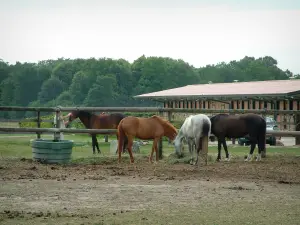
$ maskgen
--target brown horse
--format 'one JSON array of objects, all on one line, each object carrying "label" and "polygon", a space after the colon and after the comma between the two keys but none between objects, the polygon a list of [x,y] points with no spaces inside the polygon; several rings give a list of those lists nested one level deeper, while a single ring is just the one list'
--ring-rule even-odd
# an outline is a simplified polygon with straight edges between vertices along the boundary
[{"label": "brown horse", "polygon": [[165,136],[172,140],[176,137],[177,133],[177,129],[169,122],[155,115],[149,118],[141,118],[129,116],[121,120],[118,127],[118,134],[119,138],[118,142],[119,160],[119,164],[121,161],[121,152],[124,140],[127,136],[128,140],[128,150],[130,157],[130,162],[134,164],[134,160],[132,152],[132,147],[134,138],[136,137],[143,140],[148,140],[153,139],[152,150],[148,161],[152,163],[152,157],[155,150],[156,156],[156,163],[158,160],[158,150],[157,146],[159,139]]},{"label": "brown horse", "polygon": [[[79,110],[75,110],[68,114],[69,120],[68,122],[71,122],[77,118],[79,118],[84,125],[87,129],[117,129],[118,126],[121,120],[126,117],[126,115],[119,113],[105,114],[101,113],[100,115],[96,115],[86,111]],[[94,153],[95,155],[95,146],[97,149],[99,154],[100,152],[101,154],[96,136],[96,134],[91,134],[92,138],[93,155]],[[125,140],[123,152],[125,151],[125,147],[127,146],[127,137]],[[118,139],[118,135],[116,131],[116,133]]]}]

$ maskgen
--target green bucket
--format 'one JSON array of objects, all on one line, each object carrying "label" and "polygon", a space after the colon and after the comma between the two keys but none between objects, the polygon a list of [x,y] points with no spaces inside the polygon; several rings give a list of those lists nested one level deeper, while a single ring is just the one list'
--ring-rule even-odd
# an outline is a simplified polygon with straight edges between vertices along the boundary
[{"label": "green bucket", "polygon": [[55,164],[66,163],[70,161],[71,159],[73,145],[73,141],[69,140],[62,140],[58,141],[50,140],[38,139],[30,140],[31,144],[33,156],[33,159],[40,162],[50,164]]}]

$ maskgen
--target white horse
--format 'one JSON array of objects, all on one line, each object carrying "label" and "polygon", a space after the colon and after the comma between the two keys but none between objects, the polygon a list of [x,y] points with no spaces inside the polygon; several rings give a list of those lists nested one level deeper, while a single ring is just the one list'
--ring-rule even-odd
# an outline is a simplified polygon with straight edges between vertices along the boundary
[{"label": "white horse", "polygon": [[177,135],[174,141],[175,151],[177,155],[182,155],[181,151],[183,148],[183,144],[182,142],[184,138],[187,141],[189,146],[189,150],[191,154],[191,159],[190,164],[193,164],[194,154],[194,149],[197,150],[196,153],[196,160],[194,164],[195,165],[197,165],[199,152],[201,149],[202,137],[207,136],[209,137],[211,133],[211,122],[209,117],[203,114],[198,114],[196,115],[192,115],[186,118]]}]

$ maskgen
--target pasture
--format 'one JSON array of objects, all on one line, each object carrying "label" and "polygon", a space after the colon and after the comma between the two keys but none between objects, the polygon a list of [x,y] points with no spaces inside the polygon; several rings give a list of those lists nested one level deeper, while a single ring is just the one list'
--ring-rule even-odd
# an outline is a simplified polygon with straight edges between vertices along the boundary
[{"label": "pasture", "polygon": [[[244,156],[248,154],[249,147],[234,146],[228,145],[232,158],[230,162],[215,162],[217,155],[217,147],[210,145],[208,166],[204,166],[201,157],[198,168],[187,164],[189,157],[178,159],[172,156],[175,148],[166,142],[163,143],[164,159],[157,164],[149,164],[147,158],[150,153],[151,144],[142,146],[140,154],[134,154],[136,168],[129,164],[128,154],[122,155],[122,164],[117,164],[117,155],[112,155],[109,150],[109,143],[105,143],[103,137],[98,136],[98,140],[102,154],[92,154],[91,138],[87,135],[71,135],[65,134],[65,139],[75,140],[72,163],[65,165],[46,165],[31,161],[31,148],[29,144],[30,139],[34,139],[36,135],[24,134],[15,135],[0,134],[0,224],[149,224],[274,224],[299,224],[300,214],[300,149],[295,147],[267,147],[267,158],[263,158],[261,162],[244,162]],[[52,135],[42,135],[43,138],[52,138]],[[222,149],[222,157],[226,156]],[[254,155],[258,154],[256,147]],[[116,139],[112,136],[109,140]]]}]

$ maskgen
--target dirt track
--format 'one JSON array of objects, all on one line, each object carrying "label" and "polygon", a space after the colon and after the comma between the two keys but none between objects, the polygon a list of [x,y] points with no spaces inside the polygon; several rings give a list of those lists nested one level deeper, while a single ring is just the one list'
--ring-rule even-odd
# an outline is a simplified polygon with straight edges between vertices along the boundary
[{"label": "dirt track", "polygon": [[137,169],[125,162],[120,165],[115,164],[105,165],[56,166],[38,164],[27,160],[21,161],[1,161],[0,174],[0,223],[7,224],[146,224],[272,224],[299,224],[300,215],[300,161],[298,157],[289,158],[246,163],[242,161],[213,163],[205,167],[194,168],[193,166],[180,164],[171,165],[161,162],[157,165],[150,165],[144,160],[137,163]]}]

